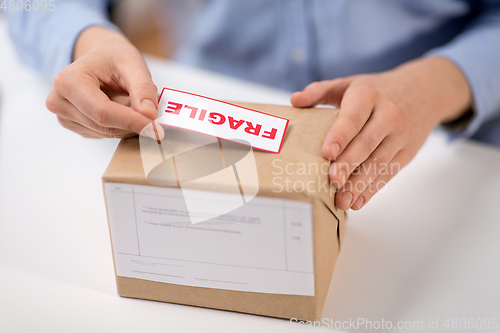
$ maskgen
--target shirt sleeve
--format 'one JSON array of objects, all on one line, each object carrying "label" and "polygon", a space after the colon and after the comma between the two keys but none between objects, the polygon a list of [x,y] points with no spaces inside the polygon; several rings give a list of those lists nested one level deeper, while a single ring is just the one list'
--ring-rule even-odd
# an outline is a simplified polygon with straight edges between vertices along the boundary
[{"label": "shirt sleeve", "polygon": [[[49,7],[44,11],[40,8],[36,11],[7,11],[7,20],[10,36],[21,60],[29,66],[52,78],[66,66],[72,62],[73,47],[79,34],[88,27],[98,25],[117,31],[117,27],[110,23],[107,17],[106,11],[109,1],[103,0],[76,0],[70,1],[64,0],[50,1],[53,6]],[[49,0],[45,1],[49,5]]]},{"label": "shirt sleeve", "polygon": [[500,114],[500,1],[491,0],[489,1],[482,1],[481,12],[466,28],[463,32],[446,45],[429,51],[425,56],[443,56],[454,62],[462,71],[467,79],[472,92],[473,102],[472,108],[463,118],[444,128],[450,131],[452,138],[461,137],[471,137],[483,123],[487,122]]}]

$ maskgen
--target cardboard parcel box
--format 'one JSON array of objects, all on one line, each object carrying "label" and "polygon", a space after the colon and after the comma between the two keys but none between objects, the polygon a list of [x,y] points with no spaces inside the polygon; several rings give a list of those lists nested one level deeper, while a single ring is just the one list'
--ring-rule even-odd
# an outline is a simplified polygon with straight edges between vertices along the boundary
[{"label": "cardboard parcel box", "polygon": [[103,177],[114,259],[118,293],[122,296],[183,304],[269,316],[305,320],[318,320],[321,315],[341,242],[346,213],[334,207],[334,189],[330,188],[327,175],[329,162],[322,157],[321,144],[338,113],[335,109],[300,109],[284,106],[238,103],[242,106],[289,119],[289,125],[279,154],[253,150],[247,146],[176,128],[167,127],[161,143],[142,137],[122,139]]}]

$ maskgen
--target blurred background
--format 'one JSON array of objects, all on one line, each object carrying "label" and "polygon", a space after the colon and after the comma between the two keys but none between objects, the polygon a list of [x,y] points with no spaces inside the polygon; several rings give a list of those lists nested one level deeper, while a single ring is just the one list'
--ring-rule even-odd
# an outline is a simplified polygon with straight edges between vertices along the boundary
[{"label": "blurred background", "polygon": [[[164,29],[166,24],[159,13],[164,11],[157,9],[167,6],[173,6],[172,1],[150,0],[143,0],[139,1],[133,0],[119,0],[113,7],[111,15],[112,20],[139,50],[145,53],[161,57],[170,57],[175,47],[175,42],[165,31],[169,29]],[[5,14],[3,10],[0,10],[0,21],[3,26],[5,23]],[[3,34],[0,38],[6,38]]]},{"label": "blurred background", "polygon": [[133,0],[121,0],[116,3],[113,9],[112,16],[112,20],[141,52],[161,57],[170,57],[175,47],[173,39],[163,28],[165,24],[161,18],[160,11],[157,9],[169,4],[159,0],[143,0],[139,1]]}]

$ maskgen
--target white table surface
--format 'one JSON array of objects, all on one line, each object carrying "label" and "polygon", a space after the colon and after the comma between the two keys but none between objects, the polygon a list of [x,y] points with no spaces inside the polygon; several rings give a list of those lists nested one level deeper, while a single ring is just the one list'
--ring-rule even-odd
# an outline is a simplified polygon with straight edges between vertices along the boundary
[{"label": "white table surface", "polygon": [[[88,140],[64,129],[57,123],[55,116],[46,110],[44,103],[52,84],[20,64],[6,36],[5,27],[0,16],[0,332],[282,332],[297,331],[285,320],[157,302],[122,298],[116,295],[112,257],[101,182],[101,177],[117,145],[117,140]],[[447,318],[500,318],[500,150],[476,143],[463,141],[448,143],[442,134],[434,133],[414,161],[361,211],[351,213],[323,315],[334,320],[365,318],[372,321],[422,321],[426,328],[429,320],[439,319],[440,329],[431,332],[447,331],[442,325]],[[288,93],[159,60],[148,59],[156,83],[221,99],[288,104]],[[490,332],[499,330],[458,330],[465,331]]]}]

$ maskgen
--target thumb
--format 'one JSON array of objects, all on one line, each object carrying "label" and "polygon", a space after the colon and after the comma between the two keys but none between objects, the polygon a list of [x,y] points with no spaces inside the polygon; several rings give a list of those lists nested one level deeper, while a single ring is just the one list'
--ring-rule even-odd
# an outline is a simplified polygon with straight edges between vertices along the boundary
[{"label": "thumb", "polygon": [[157,86],[153,83],[151,75],[146,64],[140,55],[137,56],[141,59],[133,59],[133,63],[130,62],[124,63],[120,71],[125,85],[125,89],[129,94],[131,106],[136,111],[153,120],[157,118],[157,111],[158,105],[157,98]]},{"label": "thumb", "polygon": [[[157,119],[158,113],[157,87],[153,82],[150,72],[142,56],[138,52],[137,58],[133,57],[131,62],[123,62],[122,67],[120,71],[124,82],[126,91],[129,93],[130,101],[132,108],[143,115],[153,120]],[[149,127],[144,128],[139,134],[147,136],[157,140],[163,139],[164,135],[164,131],[162,127],[155,123],[154,130],[147,130]]]},{"label": "thumb", "polygon": [[349,85],[353,79],[351,76],[346,78],[342,78],[331,80],[320,81],[314,82],[305,87],[304,90],[293,93],[290,100],[292,105],[295,107],[313,107],[320,104],[327,104],[339,107],[343,95]]}]

